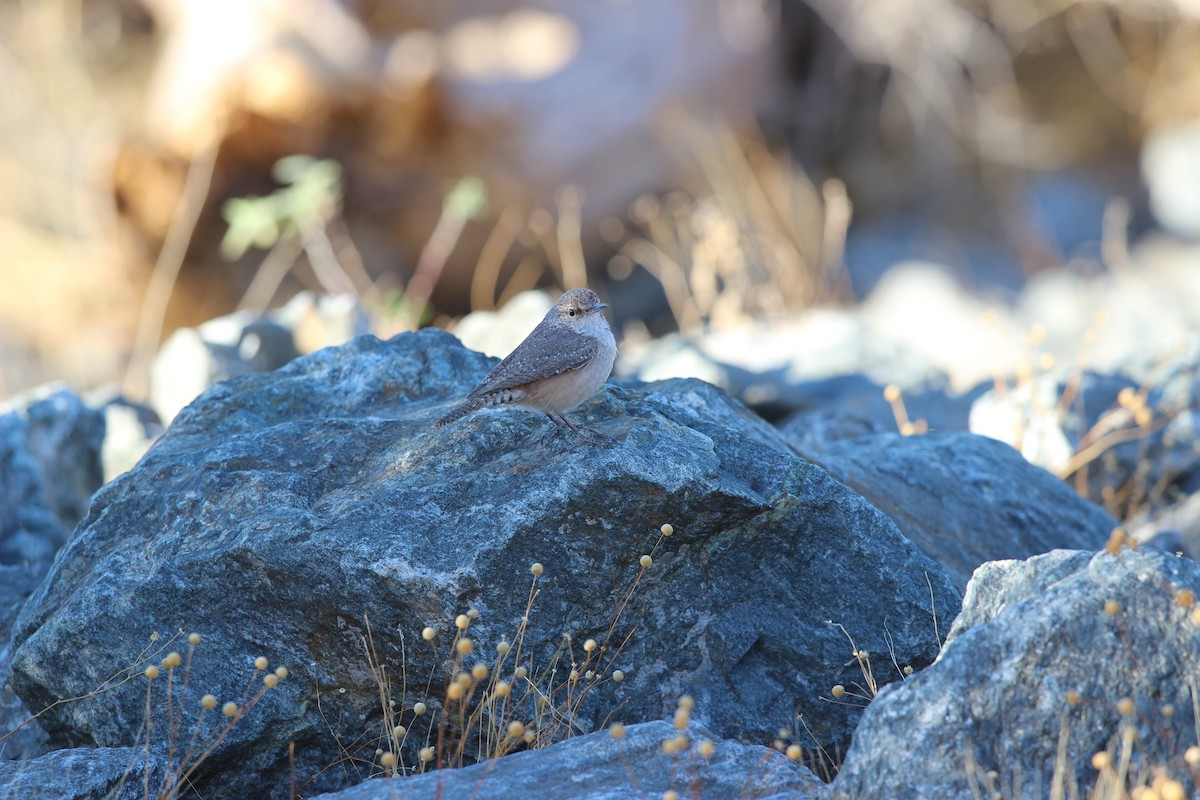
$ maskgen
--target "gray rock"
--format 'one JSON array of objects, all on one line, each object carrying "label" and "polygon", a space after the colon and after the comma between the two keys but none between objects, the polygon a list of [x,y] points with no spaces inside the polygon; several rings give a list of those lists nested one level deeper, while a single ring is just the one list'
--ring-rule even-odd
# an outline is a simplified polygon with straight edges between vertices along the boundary
[{"label": "gray rock", "polygon": [[11,627],[27,597],[32,593],[44,575],[48,565],[0,565],[0,759],[24,760],[37,757],[49,751],[47,735],[37,722],[27,723],[32,715],[12,690],[9,679],[11,657],[10,636]]},{"label": "gray rock", "polygon": [[[146,795],[146,755],[144,749],[123,747],[119,748],[91,748],[58,750],[35,759],[23,761],[0,761],[0,798],[17,800],[142,800]],[[152,796],[157,796],[166,778],[162,761],[151,755],[150,788]]]},{"label": "gray rock", "polygon": [[[1177,777],[1190,775],[1182,756],[1197,738],[1189,689],[1200,681],[1200,629],[1191,618],[1195,606],[1179,599],[1181,589],[1200,595],[1200,564],[1155,551],[1123,551],[1116,555],[1059,551],[1024,561],[993,562],[980,567],[969,585],[961,613],[936,664],[901,684],[888,687],[868,706],[834,786],[836,797],[897,800],[931,797],[969,797],[991,780],[995,786],[1020,787],[1004,793],[1005,798],[1042,798],[1050,794],[1059,744],[1066,748],[1061,779],[1084,797],[1097,780],[1091,757],[1113,744],[1127,725],[1136,731],[1130,775],[1144,774],[1161,766]],[[1117,703],[1123,696],[1133,699],[1133,713],[1123,717]],[[1105,613],[1109,600],[1119,604],[1115,614]],[[1067,701],[1071,692],[1079,693],[1076,706]]]},{"label": "gray rock", "polygon": [[[562,680],[571,660],[584,664],[583,639],[598,639],[593,679],[621,668],[626,680],[597,682],[568,713],[577,732],[595,729],[617,707],[626,723],[661,719],[685,691],[696,697],[695,719],[721,736],[769,742],[780,728],[806,728],[830,753],[845,752],[859,712],[821,699],[833,684],[862,680],[839,622],[861,647],[919,669],[937,654],[927,574],[938,613],[953,617],[959,601],[950,579],[870,504],[795,455],[773,429],[717,389],[697,381],[671,380],[632,392],[607,386],[576,417],[617,441],[599,449],[562,436],[548,439],[545,417],[514,409],[489,409],[438,432],[431,423],[484,375],[494,361],[464,349],[446,333],[429,330],[383,342],[367,337],[299,359],[278,371],[219,383],[185,410],[137,467],[97,493],[92,510],[24,610],[14,632],[13,686],[31,708],[86,691],[124,667],[142,667],[141,647],[150,631],[197,630],[204,635],[181,703],[190,709],[202,691],[224,698],[241,696],[250,658],[263,654],[293,671],[228,736],[196,781],[207,797],[236,797],[263,785],[284,786],[289,742],[296,742],[297,791],[310,793],[367,777],[382,719],[380,692],[363,652],[367,616],[378,657],[390,670],[398,719],[423,739],[442,709],[452,619],[472,606],[481,613],[470,629],[478,660],[488,663],[502,638],[514,642],[530,593],[530,563],[546,565],[522,643],[522,663],[549,689],[549,666],[558,663],[554,704],[566,702]],[[61,704],[43,719],[57,743],[128,745],[143,722],[144,684],[136,679],[93,701]],[[433,646],[419,640],[426,624],[442,630]],[[638,556],[653,552],[654,564],[639,577]],[[530,721],[536,711],[525,701],[511,711]],[[414,718],[413,702],[428,702],[430,714]],[[554,738],[553,721],[544,716],[540,735]],[[656,533],[667,521],[677,528],[670,539]],[[63,665],[59,653],[89,652]],[[879,668],[881,682],[898,671]]]},{"label": "gray rock", "polygon": [[244,310],[208,321],[194,328],[179,329],[164,342],[151,367],[150,403],[161,419],[168,422],[185,406],[214,383],[233,377],[274,370],[289,362],[300,354],[342,343],[369,330],[369,321],[361,305],[350,296],[332,296],[301,292],[282,307],[261,313]]},{"label": "gray rock", "polygon": [[[548,800],[624,800],[631,797],[661,797],[667,790],[675,790],[680,797],[702,796],[706,800],[740,800],[749,796],[759,800],[801,800],[830,797],[830,789],[802,765],[789,761],[785,755],[764,746],[719,739],[704,727],[692,724],[687,733],[692,744],[686,752],[671,757],[663,752],[662,744],[679,733],[669,723],[659,721],[628,726],[620,742],[604,731],[574,738],[550,747],[513,754],[494,762],[483,763],[462,769],[442,770],[408,778],[377,778],[338,792],[319,795],[312,800],[388,800],[399,795],[409,800],[433,800],[437,798],[473,798],[477,800],[498,800],[531,795]],[[695,746],[705,739],[716,744],[712,758],[703,759]]]},{"label": "gray rock", "polygon": [[800,455],[811,461],[817,460],[819,454],[838,443],[863,437],[884,433],[886,429],[880,424],[868,418],[835,410],[820,410],[792,414],[778,425],[779,432]]},{"label": "gray rock", "polygon": [[1149,134],[1142,151],[1141,164],[1142,175],[1149,189],[1151,207],[1156,218],[1162,226],[1178,236],[1195,239],[1200,237],[1200,190],[1196,189],[1200,181],[1200,122],[1160,126]]},{"label": "gray rock", "polygon": [[1028,557],[1061,548],[1098,550],[1103,547],[1118,521],[1047,472],[1028,463],[1010,446],[985,437],[956,432],[934,433],[918,436],[882,434],[835,443],[827,448],[818,461],[834,477],[852,488],[891,518],[906,537],[948,571],[960,587],[965,587],[973,571],[986,561]]},{"label": "gray rock", "polygon": [[[947,376],[928,361],[892,338],[877,336],[852,312],[821,310],[807,313],[794,321],[761,323],[707,334],[697,341],[672,334],[637,347],[622,343],[622,360],[618,365],[621,374],[645,380],[659,380],[675,377],[696,377],[716,383],[770,421],[778,420],[790,413],[835,407],[836,397],[868,391],[890,425],[895,423],[890,408],[882,399],[883,386],[894,384],[915,394],[931,390],[945,394]],[[944,425],[939,421],[933,423],[939,427],[963,427],[969,402],[953,411],[962,421]]]},{"label": "gray rock", "polygon": [[103,416],[85,406],[79,396],[55,386],[47,386],[11,402],[0,415],[0,565],[49,562],[87,510],[90,496],[103,483],[99,454],[104,434]]},{"label": "gray rock", "polygon": [[180,410],[211,385],[227,378],[275,369],[289,362],[298,355],[290,330],[255,313],[242,311],[203,323],[196,328],[180,328],[163,343],[151,366],[150,403],[161,418],[169,422]]},{"label": "gray rock", "polygon": [[104,413],[105,431],[101,455],[105,483],[132,468],[165,429],[157,414],[150,408],[120,395],[109,395],[94,404]]},{"label": "gray rock", "polygon": [[11,629],[22,605],[44,577],[54,556],[86,510],[91,494],[102,482],[99,451],[104,434],[104,416],[86,406],[76,395],[53,384],[13,399],[0,414],[0,737],[0,759],[27,759],[47,752],[47,735],[35,724],[28,725],[5,737],[32,716],[9,686],[11,652],[9,641]]}]

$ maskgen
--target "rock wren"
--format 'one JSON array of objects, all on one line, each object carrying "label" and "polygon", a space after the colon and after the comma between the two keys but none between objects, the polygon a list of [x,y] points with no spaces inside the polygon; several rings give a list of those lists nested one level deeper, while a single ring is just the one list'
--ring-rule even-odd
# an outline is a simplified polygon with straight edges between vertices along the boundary
[{"label": "rock wren", "polygon": [[488,373],[481,383],[471,390],[464,401],[435,423],[435,427],[441,428],[479,409],[493,405],[514,404],[545,412],[557,426],[568,428],[585,440],[596,442],[597,437],[569,420],[564,413],[591,398],[609,376],[617,353],[615,339],[601,311],[607,307],[590,289],[572,289],[563,295],[524,341]]}]

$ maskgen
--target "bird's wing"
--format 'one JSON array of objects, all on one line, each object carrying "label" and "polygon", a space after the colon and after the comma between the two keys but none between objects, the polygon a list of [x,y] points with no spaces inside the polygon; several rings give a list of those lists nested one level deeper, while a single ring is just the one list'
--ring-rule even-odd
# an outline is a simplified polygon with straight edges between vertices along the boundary
[{"label": "bird's wing", "polygon": [[594,339],[560,327],[543,327],[539,325],[516,349],[493,368],[480,384],[469,393],[468,397],[476,397],[507,389],[581,368],[596,355],[598,348]]}]

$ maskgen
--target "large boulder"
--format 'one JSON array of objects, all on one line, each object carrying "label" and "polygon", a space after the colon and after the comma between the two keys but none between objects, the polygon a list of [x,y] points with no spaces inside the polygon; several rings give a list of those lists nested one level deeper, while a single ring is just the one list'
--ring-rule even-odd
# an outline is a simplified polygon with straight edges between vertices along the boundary
[{"label": "large boulder", "polygon": [[[721,391],[695,380],[674,380],[629,391],[607,386],[575,415],[615,441],[594,447],[563,434],[546,438],[547,419],[515,409],[485,410],[441,431],[432,422],[486,373],[494,361],[464,348],[446,333],[429,330],[384,342],[367,337],[304,357],[273,373],[244,376],[215,386],[184,411],[135,469],[100,490],[87,517],[23,612],[14,631],[13,686],[33,709],[85,693],[117,673],[162,658],[163,642],[143,650],[150,632],[198,631],[204,634],[177,701],[190,710],[204,691],[223,699],[243,696],[249,661],[262,654],[292,672],[221,740],[194,781],[207,797],[239,797],[265,786],[286,797],[291,742],[300,793],[337,788],[371,774],[381,734],[402,723],[409,744],[439,743],[439,760],[489,753],[487,739],[514,717],[533,724],[540,743],[597,728],[617,707],[626,723],[661,719],[685,691],[697,699],[697,720],[721,737],[770,742],[781,727],[832,754],[846,751],[860,709],[825,699],[829,686],[864,681],[852,650],[873,652],[880,683],[930,663],[938,650],[932,612],[953,617],[960,600],[949,578],[868,502],[794,454],[775,431]],[[59,744],[122,746],[136,741],[144,725],[146,688],[141,678],[115,686],[103,696],[55,706],[42,719]],[[518,659],[529,675],[515,680],[512,704],[460,719],[446,689],[451,670],[483,662],[510,679]],[[464,662],[450,650],[455,618],[472,607],[479,613],[467,629],[475,650]],[[513,647],[501,670],[493,654],[505,639]],[[534,585],[529,566],[536,561],[546,570]],[[420,640],[426,625],[439,631],[431,643]]]},{"label": "large boulder", "polygon": [[919,436],[877,434],[836,442],[823,449],[818,462],[836,478],[854,489],[894,521],[907,538],[946,569],[960,587],[965,587],[973,571],[986,561],[1026,558],[1056,549],[1101,549],[1118,523],[1113,517],[1048,472],[1027,462],[1017,451],[1002,442],[969,433],[937,432]]},{"label": "large boulder", "polygon": [[[377,778],[338,792],[320,795],[312,800],[390,800],[400,794],[407,800],[438,800],[442,798],[473,798],[477,800],[503,800],[514,797],[535,796],[566,800],[616,800],[629,797],[659,797],[673,789],[680,797],[701,796],[706,800],[740,800],[749,796],[759,800],[814,800],[830,796],[829,788],[805,767],[790,761],[783,754],[763,746],[719,739],[701,726],[693,725],[685,732],[690,744],[685,752],[668,755],[662,746],[680,733],[672,725],[660,721],[628,726],[619,740],[601,731],[537,750],[518,753],[494,762],[413,777],[398,786],[395,779]],[[705,740],[714,745],[711,757],[704,757],[698,749]]]},{"label": "large boulder", "polygon": [[1054,782],[1079,789],[1060,796],[1087,796],[1098,777],[1092,756],[1108,749],[1115,767],[1123,753],[1131,755],[1130,775],[1144,775],[1160,767],[1179,778],[1189,774],[1183,753],[1197,741],[1191,693],[1200,680],[1200,630],[1194,601],[1200,590],[1200,567],[1193,561],[1154,551],[1120,551],[1117,555],[1061,550],[1024,561],[994,562],[979,568],[968,587],[962,610],[936,663],[902,684],[885,689],[866,710],[834,787],[839,798],[898,800],[932,797],[969,797],[984,785],[1015,787],[1005,798],[1044,798]]}]

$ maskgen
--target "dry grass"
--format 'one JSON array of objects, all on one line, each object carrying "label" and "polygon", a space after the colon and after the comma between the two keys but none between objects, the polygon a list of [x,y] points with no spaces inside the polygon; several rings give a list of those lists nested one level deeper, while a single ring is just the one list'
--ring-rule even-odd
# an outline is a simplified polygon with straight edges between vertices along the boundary
[{"label": "dry grass", "polygon": [[[146,681],[143,734],[132,746],[144,749],[143,796],[147,799],[172,800],[193,791],[191,780],[201,766],[227,738],[237,724],[246,717],[268,692],[288,677],[288,669],[281,666],[270,672],[265,656],[256,658],[246,685],[238,700],[227,700],[218,707],[220,701],[212,694],[203,695],[196,708],[185,708],[182,696],[190,693],[193,660],[202,640],[197,632],[186,634],[181,630],[165,641],[157,632],[132,662],[86,694],[56,701],[0,737],[0,743],[17,731],[61,705],[80,702],[99,697],[131,681],[142,679]],[[156,755],[165,759],[165,776],[160,784],[151,781],[151,758]],[[186,644],[185,654],[169,648],[181,638]],[[122,782],[132,775],[128,772]]]},{"label": "dry grass", "polygon": [[580,718],[586,702],[605,686],[623,681],[630,666],[622,665],[623,656],[641,621],[632,617],[639,588],[654,565],[654,555],[675,529],[664,524],[646,553],[635,560],[636,568],[625,591],[613,599],[613,611],[607,628],[581,642],[573,634],[564,634],[550,653],[530,652],[527,645],[531,616],[541,593],[540,582],[547,569],[540,563],[530,565],[531,579],[522,614],[510,634],[502,638],[491,653],[481,652],[470,631],[483,616],[477,609],[468,609],[443,626],[449,640],[436,623],[421,630],[422,645],[431,647],[440,666],[415,686],[409,674],[403,636],[400,662],[395,669],[380,658],[369,619],[364,618],[363,653],[379,694],[380,726],[367,738],[368,750],[360,755],[361,742],[342,743],[343,760],[363,769],[362,777],[384,776],[393,777],[493,760],[516,750],[541,748],[589,731]]}]

